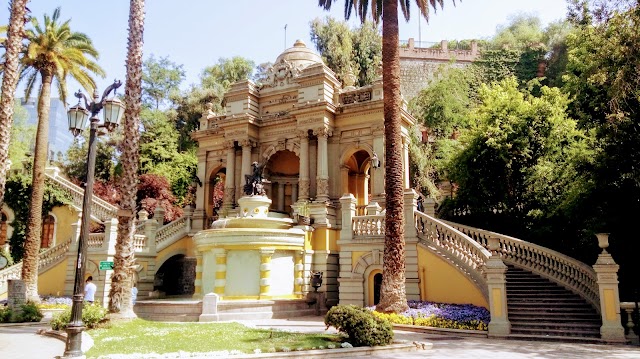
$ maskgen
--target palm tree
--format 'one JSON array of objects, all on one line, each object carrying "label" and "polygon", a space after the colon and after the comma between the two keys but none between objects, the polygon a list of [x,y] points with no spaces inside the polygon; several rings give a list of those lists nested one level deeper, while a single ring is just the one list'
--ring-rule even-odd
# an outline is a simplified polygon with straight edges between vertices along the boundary
[{"label": "palm tree", "polygon": [[119,188],[121,195],[121,209],[128,214],[119,216],[118,232],[114,260],[114,270],[111,280],[111,287],[109,295],[109,312],[120,317],[131,317],[135,316],[132,309],[131,296],[133,269],[135,264],[133,238],[135,231],[134,215],[136,207],[136,199],[138,179],[139,155],[139,137],[141,102],[142,70],[142,59],[144,24],[144,0],[130,0],[128,51],[126,63],[127,75],[125,87],[125,110],[123,128],[124,134],[121,157],[123,172],[119,184]]},{"label": "palm tree", "polygon": [[69,24],[70,20],[60,23],[60,8],[56,8],[51,17],[45,14],[42,26],[36,19],[32,19],[33,28],[26,31],[27,46],[21,59],[21,78],[26,79],[25,98],[29,98],[34,87],[39,81],[40,85],[37,110],[38,120],[32,178],[32,189],[25,241],[22,277],[27,289],[27,298],[38,302],[37,281],[38,256],[42,227],[42,210],[44,191],[44,173],[47,157],[47,153],[51,86],[55,78],[59,97],[66,104],[66,81],[69,76],[73,78],[91,94],[95,88],[95,83],[91,76],[93,74],[104,76],[104,71],[90,58],[97,59],[98,53],[89,37],[82,33],[72,31]]},{"label": "palm tree", "polygon": [[[372,0],[370,9],[373,20],[377,23],[382,17],[382,26],[383,46],[382,50],[385,141],[385,179],[386,207],[385,244],[383,266],[383,276],[380,301],[376,308],[383,312],[401,312],[407,309],[405,285],[405,255],[403,199],[403,178],[401,124],[400,64],[399,55],[398,2],[406,21],[410,19],[410,0]],[[369,9],[369,0],[345,0],[345,18],[349,18],[354,10],[363,22]],[[443,6],[444,0],[416,0],[416,4],[422,16],[428,21],[431,7],[435,11],[438,5]],[[319,5],[328,11],[336,0],[319,0]]]},{"label": "palm tree", "polygon": [[2,32],[7,31],[7,37],[1,39],[5,49],[4,62],[2,66],[3,76],[0,97],[0,164],[5,164],[0,166],[0,208],[2,207],[6,181],[6,176],[8,169],[8,150],[13,119],[14,105],[14,98],[19,76],[19,58],[24,32],[24,25],[26,20],[27,10],[26,5],[29,0],[12,0],[10,7],[11,12],[8,27],[3,27]]}]

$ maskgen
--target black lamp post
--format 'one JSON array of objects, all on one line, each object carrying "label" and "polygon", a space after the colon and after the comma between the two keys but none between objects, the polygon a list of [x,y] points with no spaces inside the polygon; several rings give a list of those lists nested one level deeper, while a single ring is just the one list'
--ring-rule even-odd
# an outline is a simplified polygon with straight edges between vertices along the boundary
[{"label": "black lamp post", "polygon": [[[110,92],[121,86],[121,81],[115,81],[104,92],[102,97],[98,102],[98,93],[94,91],[93,100],[90,104],[85,95],[79,91],[74,94],[79,100],[78,104],[68,110],[69,129],[75,137],[82,133],[90,116],[90,133],[87,159],[85,189],[83,200],[80,237],[78,243],[78,250],[75,274],[71,320],[66,330],[68,334],[63,358],[82,357],[81,342],[81,335],[84,328],[82,320],[82,315],[84,291],[84,282],[86,258],[86,245],[89,233],[96,154],[96,140],[98,129],[103,128],[108,132],[113,131],[117,126],[124,112],[124,104],[116,98],[106,99]],[[98,114],[103,109],[104,124],[99,124]],[[84,98],[85,107],[80,103]]]}]

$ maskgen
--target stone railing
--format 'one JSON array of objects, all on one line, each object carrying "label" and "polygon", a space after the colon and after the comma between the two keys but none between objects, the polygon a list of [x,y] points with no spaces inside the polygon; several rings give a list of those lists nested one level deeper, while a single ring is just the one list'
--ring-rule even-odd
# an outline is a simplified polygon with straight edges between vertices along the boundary
[{"label": "stone railing", "polygon": [[[47,180],[56,185],[68,194],[72,199],[72,204],[81,209],[83,205],[84,189],[78,186],[66,179],[58,175],[56,171],[47,171],[46,176]],[[104,221],[117,216],[118,208],[115,206],[103,200],[96,196],[93,196],[93,202],[91,208],[91,215],[101,221]]]},{"label": "stone railing", "polygon": [[87,249],[91,251],[99,250],[102,249],[103,244],[105,239],[105,234],[104,232],[102,233],[90,233],[87,242]]},{"label": "stone railing", "polygon": [[521,267],[555,282],[578,294],[592,304],[596,310],[600,310],[599,290],[595,271],[589,266],[579,261],[560,253],[538,245],[515,238],[484,230],[449,222],[444,222],[464,233],[486,248],[489,237],[499,238],[500,246],[498,253],[505,263]]},{"label": "stone railing", "polygon": [[385,233],[385,215],[368,215],[366,216],[361,216],[353,217],[352,221],[353,235],[353,239],[372,239],[377,238],[384,237]]},{"label": "stone railing", "polygon": [[143,234],[139,234],[135,233],[134,236],[133,242],[134,246],[134,251],[137,252],[142,252],[146,250],[147,241],[147,237]]},{"label": "stone railing", "polygon": [[419,211],[414,211],[415,226],[418,232],[418,236],[421,241],[447,258],[455,265],[466,273],[475,281],[477,286],[486,296],[487,292],[486,281],[484,277],[485,264],[491,255],[489,251],[479,244],[472,238],[452,226],[451,225]]},{"label": "stone railing", "polygon": [[183,216],[178,219],[159,228],[156,234],[156,250],[159,251],[174,243],[177,240],[188,234],[187,233],[187,217]]},{"label": "stone railing", "polygon": [[[65,258],[71,242],[71,240],[67,240],[39,254],[38,267],[38,272],[41,273],[59,263]],[[7,292],[7,282],[11,279],[20,279],[22,271],[22,261],[12,266],[0,271],[0,294]]]},{"label": "stone railing", "polygon": [[622,323],[625,329],[625,336],[628,341],[632,344],[636,345],[640,345],[640,313],[638,309],[640,304],[635,302],[621,302],[620,305],[621,309],[621,313],[627,315],[622,315]]}]

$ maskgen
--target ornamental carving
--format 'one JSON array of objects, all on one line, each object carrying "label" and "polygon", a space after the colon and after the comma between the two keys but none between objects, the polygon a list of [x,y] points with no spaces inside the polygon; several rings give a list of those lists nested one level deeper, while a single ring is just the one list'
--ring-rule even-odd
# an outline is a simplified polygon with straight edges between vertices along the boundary
[{"label": "ornamental carving", "polygon": [[235,148],[235,141],[231,140],[227,140],[229,141],[225,141],[223,145],[225,149],[230,150]]},{"label": "ornamental carving", "polygon": [[323,137],[327,138],[333,135],[333,131],[327,127],[322,127],[315,129],[313,132],[314,135],[319,137]]},{"label": "ornamental carving", "polygon": [[307,179],[300,179],[298,182],[298,197],[301,199],[308,199],[309,197],[309,193],[310,181]]},{"label": "ornamental carving", "polygon": [[341,95],[340,102],[345,105],[362,102],[371,101],[372,97],[372,95],[371,91],[361,91],[359,92],[352,92],[346,93]]},{"label": "ornamental carving", "polygon": [[243,147],[254,147],[256,146],[256,142],[249,139],[245,139],[238,141],[240,146]]},{"label": "ornamental carving", "polygon": [[[267,77],[261,87],[272,87],[283,86],[286,84],[290,84],[292,79],[300,74],[301,70],[297,67],[286,60],[282,58],[282,60],[275,64],[267,70]],[[288,99],[284,101],[288,101]]]},{"label": "ornamental carving", "polygon": [[329,192],[329,183],[328,178],[317,178],[317,190],[318,196],[323,195],[327,195]]}]

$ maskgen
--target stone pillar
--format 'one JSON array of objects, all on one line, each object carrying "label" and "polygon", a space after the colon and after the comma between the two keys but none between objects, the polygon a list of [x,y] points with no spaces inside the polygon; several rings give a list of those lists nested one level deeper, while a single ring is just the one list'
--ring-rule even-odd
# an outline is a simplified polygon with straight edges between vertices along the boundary
[{"label": "stone pillar", "polygon": [[285,183],[283,182],[279,182],[278,185],[278,201],[277,210],[282,212],[283,210],[284,212],[285,192]]},{"label": "stone pillar", "polygon": [[446,40],[441,40],[441,50],[442,52],[446,52],[450,51],[448,49],[448,41]]},{"label": "stone pillar", "polygon": [[265,299],[270,296],[271,276],[271,260],[275,250],[271,248],[261,248],[260,251],[261,262],[260,269],[260,299]]},{"label": "stone pillar", "polygon": [[9,279],[7,282],[7,290],[8,300],[7,305],[11,310],[14,317],[19,316],[22,312],[22,308],[21,306],[27,302],[26,286],[23,280],[19,279]]},{"label": "stone pillar", "polygon": [[187,205],[183,210],[184,215],[186,218],[185,222],[186,228],[186,233],[190,233],[192,229],[192,221],[194,210],[191,206]]},{"label": "stone pillar", "polygon": [[627,315],[627,324],[626,322],[627,332],[626,337],[627,341],[633,345],[638,345],[640,342],[638,335],[635,334],[634,329],[635,325],[633,321],[633,317],[632,316],[635,309],[635,303],[626,303],[631,305],[624,308]]},{"label": "stone pillar", "polygon": [[511,331],[511,325],[508,318],[508,313],[506,289],[506,274],[507,268],[497,253],[499,249],[500,245],[499,239],[491,236],[488,240],[488,247],[492,254],[485,264],[485,269],[488,288],[490,311],[491,318],[488,327],[488,336],[494,336],[501,337],[509,335]]},{"label": "stone pillar", "polygon": [[[117,218],[112,218],[105,221],[104,238],[102,250],[105,254],[105,259],[113,262],[116,251],[116,246],[118,230],[118,222]],[[101,272],[99,277],[94,279],[94,283],[97,287],[95,297],[98,302],[102,303],[104,307],[107,307],[109,300],[109,293],[111,285],[111,281],[113,270],[106,270],[103,277]]]},{"label": "stone pillar", "polygon": [[292,204],[297,202],[298,196],[298,185],[295,183],[294,182],[291,186],[291,202]]},{"label": "stone pillar", "polygon": [[355,197],[350,193],[344,195],[340,199],[342,215],[342,223],[340,235],[340,242],[346,241],[350,241],[353,237],[353,229],[352,220],[355,215],[357,202]]},{"label": "stone pillar", "polygon": [[294,259],[295,260],[294,271],[294,295],[302,297],[303,293],[304,285],[304,263],[303,265],[304,257],[304,251],[296,251]]},{"label": "stone pillar", "polygon": [[371,176],[367,174],[366,173],[363,177],[363,190],[362,192],[363,204],[366,204],[365,205],[369,203],[369,183]]},{"label": "stone pillar", "polygon": [[411,139],[407,138],[403,138],[402,144],[403,148],[403,159],[402,157],[403,162],[404,180],[404,184],[407,189],[411,187],[409,165],[409,145],[408,141]]},{"label": "stone pillar", "polygon": [[309,179],[309,141],[308,134],[306,130],[297,132],[300,139],[300,158],[299,165],[300,163],[299,174],[299,189],[298,193],[299,195],[298,200],[304,201],[308,201],[309,199],[310,184]]},{"label": "stone pillar", "polygon": [[380,215],[382,209],[378,204],[377,202],[372,202],[368,204],[365,209],[365,214],[368,215]]},{"label": "stone pillar", "polygon": [[[144,220],[144,233],[146,237],[148,252],[152,255],[156,254],[156,236],[157,230],[159,223],[154,217],[153,219],[148,219]],[[143,214],[140,218],[143,218],[149,215],[145,210],[146,215]]]},{"label": "stone pillar", "polygon": [[328,202],[329,198],[329,190],[328,157],[328,137],[332,136],[332,131],[327,127],[325,126],[314,130],[314,135],[316,135],[318,139],[317,160],[317,175],[316,179],[317,191],[316,201],[321,203],[324,202]]},{"label": "stone pillar", "polygon": [[372,177],[372,201],[378,202],[383,208],[385,207],[384,180],[385,168],[385,164],[384,135],[384,125],[381,124],[373,128],[373,150],[381,162],[380,168],[374,169],[370,173]]},{"label": "stone pillar", "polygon": [[202,313],[199,317],[199,322],[208,322],[219,321],[219,318],[217,305],[220,300],[218,295],[214,293],[209,293],[203,297],[202,309]]},{"label": "stone pillar", "polygon": [[436,203],[434,199],[430,197],[426,197],[423,202],[424,208],[424,213],[430,216],[435,217]]},{"label": "stone pillar", "polygon": [[404,228],[405,234],[405,280],[406,296],[408,300],[420,300],[420,283],[419,279],[418,250],[417,248],[418,242],[417,230],[415,224],[415,217],[414,212],[417,206],[417,201],[418,195],[413,189],[409,189],[404,192],[404,210],[405,224]]},{"label": "stone pillar", "polygon": [[342,187],[342,194],[344,195],[350,193],[349,188],[349,167],[343,164],[340,168]]},{"label": "stone pillar", "polygon": [[196,251],[195,256],[196,254],[196,274],[195,272],[196,277],[194,283],[195,288],[193,297],[195,298],[199,298],[203,295],[202,285],[203,263],[203,256],[201,252],[200,251]]},{"label": "stone pillar", "polygon": [[[206,214],[205,208],[206,204],[206,190],[205,186],[201,184],[202,185],[196,185],[195,202],[196,208],[194,212],[198,214],[193,216],[194,223],[192,224],[195,229],[199,230],[204,229],[207,225],[205,220]],[[207,182],[206,177],[206,163],[207,155],[206,150],[198,150],[198,159],[197,176],[198,180],[203,182]]]},{"label": "stone pillar", "polygon": [[610,254],[605,250],[608,246],[608,233],[597,233],[599,245],[602,251],[593,267],[596,273],[599,292],[602,325],[600,329],[601,338],[608,342],[616,342],[621,343],[626,341],[623,328],[621,322],[620,305],[617,274],[619,267],[615,262]]},{"label": "stone pillar", "polygon": [[252,140],[247,139],[239,141],[242,149],[242,154],[241,177],[241,183],[244,184],[246,180],[246,176],[252,174],[252,170],[251,165],[252,163],[251,158],[251,154],[252,148],[254,144]]},{"label": "stone pillar", "polygon": [[75,272],[80,232],[81,216],[81,212],[77,212],[77,218],[75,222],[71,224],[71,236],[72,236],[70,245],[66,255],[67,257],[67,267],[65,279],[64,291],[65,295],[73,295],[75,278]]},{"label": "stone pillar", "polygon": [[225,144],[225,148],[227,151],[226,168],[225,187],[222,208],[226,210],[232,209],[234,204],[235,184],[235,150],[234,141],[227,141]]},{"label": "stone pillar", "polygon": [[223,296],[225,292],[226,282],[226,250],[222,248],[215,248],[214,251],[216,264],[215,275],[215,286],[214,293]]}]

